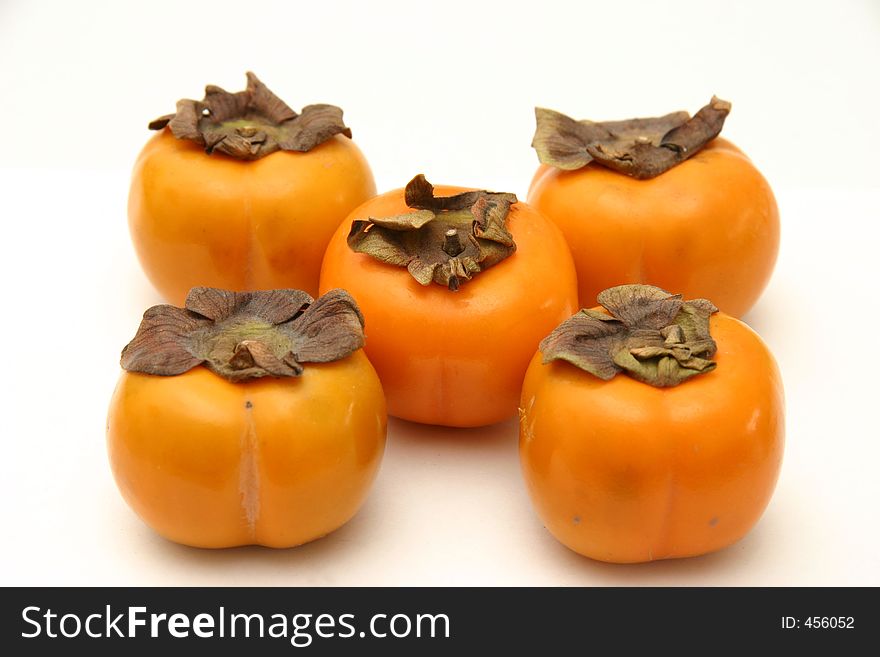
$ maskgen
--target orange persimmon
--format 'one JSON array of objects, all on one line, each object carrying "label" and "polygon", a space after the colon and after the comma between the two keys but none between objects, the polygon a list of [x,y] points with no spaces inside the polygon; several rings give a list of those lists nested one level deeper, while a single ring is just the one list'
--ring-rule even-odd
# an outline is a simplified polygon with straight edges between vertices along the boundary
[{"label": "orange persimmon", "polygon": [[[593,559],[623,563],[693,556],[721,549],[743,537],[762,515],[774,489],[783,456],[784,432],[783,390],[776,363],[764,343],[748,326],[701,300],[686,302],[648,286],[623,286],[604,292],[600,300],[617,319],[601,309],[583,311],[558,328],[541,345],[528,370],[521,399],[520,455],[525,481],[538,515],[549,531],[568,548]],[[640,295],[641,303],[627,305],[627,300]]]},{"label": "orange persimmon", "polygon": [[[740,318],[756,302],[773,272],[779,245],[779,215],[772,189],[747,156],[727,140],[715,137],[730,106],[716,99],[697,115],[699,126],[715,128],[701,135],[681,134],[688,129],[687,114],[612,124],[576,122],[548,110],[538,110],[539,126],[534,143],[543,162],[532,181],[527,200],[561,228],[571,249],[577,270],[581,306],[591,307],[599,291],[620,284],[647,283],[682,292],[689,297],[710,297],[722,311]],[[571,142],[567,153],[549,139],[563,127]],[[667,161],[656,163],[649,158],[656,151]],[[644,150],[646,162],[637,159]],[[649,150],[648,143],[662,144]]]},{"label": "orange persimmon", "polygon": [[342,121],[342,110],[328,105],[307,106],[299,116],[278,99],[253,74],[248,74],[248,90],[234,95],[215,87],[207,87],[204,101],[179,101],[177,113],[154,121],[150,126],[161,131],[150,139],[139,156],[134,169],[128,205],[129,227],[137,255],[148,278],[166,299],[180,305],[190,287],[204,285],[236,290],[296,288],[316,295],[322,255],[333,232],[350,210],[376,194],[371,170]]},{"label": "orange persimmon", "polygon": [[516,412],[524,372],[541,337],[576,309],[577,293],[573,260],[559,230],[537,212],[510,194],[493,194],[445,186],[435,189],[419,175],[404,189],[377,196],[355,210],[332,237],[323,263],[320,290],[345,286],[357,301],[366,318],[368,339],[365,349],[382,382],[391,415],[418,422],[463,427],[485,425],[505,419]]},{"label": "orange persimmon", "polygon": [[[362,349],[361,318],[349,296],[337,290],[312,303],[309,295],[291,290],[238,294],[210,289],[193,289],[185,310],[163,305],[147,311],[137,336],[123,353],[123,372],[112,399],[107,424],[107,443],[113,473],[124,499],[147,524],[167,539],[192,546],[215,548],[252,544],[274,547],[295,546],[328,534],[351,518],[363,502],[383,455],[387,417],[381,385]],[[317,342],[309,329],[323,334]]]}]

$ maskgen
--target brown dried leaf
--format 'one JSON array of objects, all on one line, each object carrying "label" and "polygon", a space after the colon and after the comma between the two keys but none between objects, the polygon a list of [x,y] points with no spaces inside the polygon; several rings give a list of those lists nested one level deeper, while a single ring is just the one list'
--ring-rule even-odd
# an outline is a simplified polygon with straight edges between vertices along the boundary
[{"label": "brown dried leaf", "polygon": [[276,324],[287,321],[293,317],[313,301],[311,296],[300,290],[282,289],[248,292],[238,292],[206,287],[195,287],[190,290],[185,301],[185,308],[217,322],[222,321],[234,315],[245,316],[260,319],[270,324]]},{"label": "brown dried leaf", "polygon": [[539,346],[544,364],[554,360],[563,360],[569,362],[603,380],[610,380],[622,369],[614,363],[612,356],[626,336],[626,328],[623,323],[612,317],[585,309],[566,320],[541,342]]},{"label": "brown dried leaf", "polygon": [[396,266],[407,267],[413,262],[413,258],[399,240],[395,239],[390,231],[376,229],[370,220],[354,220],[347,238],[347,244],[356,252],[368,254],[379,260]]},{"label": "brown dried leaf", "polygon": [[591,140],[587,137],[583,125],[577,121],[561,113],[546,108],[535,108],[536,130],[531,146],[536,149],[540,162],[565,170],[574,170],[582,168],[591,162],[593,158],[586,146]]},{"label": "brown dried leaf", "polygon": [[709,332],[709,316],[718,310],[707,300],[682,301],[680,295],[672,295],[656,287],[641,285],[627,285],[608,289],[599,294],[598,300],[612,315],[590,310],[584,310],[562,323],[539,345],[545,363],[555,359],[565,360],[604,380],[609,379],[622,370],[637,380],[659,387],[678,385],[698,374],[714,370],[716,362],[709,360],[717,348]]},{"label": "brown dried leaf", "polygon": [[402,231],[417,230],[429,222],[435,219],[435,213],[429,210],[417,210],[417,211],[386,217],[370,217],[368,223],[392,230],[398,230]]},{"label": "brown dried leaf", "polygon": [[206,141],[198,127],[201,116],[201,110],[197,101],[183,99],[177,102],[176,108],[176,112],[168,122],[168,126],[174,135],[179,139],[188,139],[204,145]]},{"label": "brown dried leaf", "polygon": [[705,106],[692,118],[685,112],[676,112],[659,117],[604,122],[578,121],[552,110],[536,108],[536,131],[532,143],[541,162],[565,170],[579,169],[594,161],[598,164],[638,179],[653,178],[692,156],[718,135],[731,108],[731,104],[713,96],[709,104]]},{"label": "brown dried leaf", "polygon": [[299,115],[273,93],[253,74],[253,73],[248,72],[246,91],[231,93],[217,86],[207,85],[203,101],[185,99],[178,101],[176,114],[160,117],[149,124],[150,129],[162,129],[167,125],[177,138],[191,140],[205,147],[207,153],[220,152],[239,159],[251,160],[260,158],[278,150],[306,152],[337,134],[351,138],[351,130],[344,125],[341,109],[333,105],[319,104],[306,106]]},{"label": "brown dried leaf", "polygon": [[456,211],[470,209],[483,197],[487,195],[512,199],[511,203],[516,203],[516,198],[514,194],[500,193],[495,193],[484,191],[469,191],[450,196],[434,196],[434,186],[427,181],[423,174],[417,174],[407,185],[405,189],[405,201],[407,206],[411,208],[429,210],[436,212],[447,211]]},{"label": "brown dried leaf", "polygon": [[276,123],[280,124],[297,118],[297,113],[272,92],[252,72],[247,72],[247,93],[252,107]]},{"label": "brown dried leaf", "polygon": [[323,295],[307,308],[299,319],[286,325],[291,330],[292,353],[298,362],[332,362],[364,346],[364,319],[355,301],[347,291],[340,289],[334,289]]},{"label": "brown dried leaf", "polygon": [[185,301],[185,308],[206,318],[216,321],[222,321],[234,313],[239,304],[238,293],[217,288],[201,287],[194,287],[189,292]]},{"label": "brown dried leaf", "polygon": [[492,241],[507,247],[516,248],[512,235],[507,229],[505,224],[512,204],[517,202],[516,196],[512,194],[492,194],[481,196],[471,207],[471,212],[474,217],[473,233],[475,237]]},{"label": "brown dried leaf", "polygon": [[597,296],[597,301],[614,316],[619,319],[631,329],[652,329],[659,330],[671,324],[682,307],[682,295],[672,295],[657,287],[645,285],[623,285],[606,289]]},{"label": "brown dried leaf", "polygon": [[301,152],[307,152],[316,146],[338,134],[351,138],[352,134],[349,128],[344,125],[342,110],[338,107],[326,104],[316,104],[304,107],[302,113],[295,121],[284,124],[285,128],[280,134],[279,147],[285,150]]},{"label": "brown dried leaf", "polygon": [[154,307],[147,311],[136,336],[123,351],[121,363],[124,369],[158,375],[180,374],[200,364],[233,382],[265,376],[297,376],[303,372],[302,362],[329,362],[343,358],[363,345],[363,318],[354,301],[346,291],[334,290],[314,301],[307,293],[297,290],[274,290],[251,292],[235,292],[210,288],[193,288],[188,296],[186,310],[167,305]]},{"label": "brown dried leaf", "polygon": [[142,321],[134,338],[123,350],[121,356],[121,366],[126,370],[152,374],[174,375],[183,373],[202,363],[203,359],[191,353],[188,347],[188,337],[191,333],[209,325],[210,321],[192,312],[169,305],[153,306],[145,312]]},{"label": "brown dried leaf", "polygon": [[272,324],[278,324],[289,321],[309,307],[315,302],[310,295],[302,290],[290,289],[276,289],[270,290],[242,293],[241,312],[266,321]]},{"label": "brown dried leaf", "polygon": [[684,303],[679,314],[676,318],[676,322],[681,328],[684,343],[691,345],[692,352],[696,355],[707,357],[713,356],[716,350],[716,345],[710,334],[709,326],[710,316],[719,309],[706,299],[698,299]]},{"label": "brown dried leaf", "polygon": [[287,358],[278,358],[265,343],[255,340],[244,340],[236,345],[229,361],[233,380],[242,380],[264,376],[283,377],[298,376],[302,373],[303,369],[290,354]]},{"label": "brown dried leaf", "polygon": [[408,207],[417,208],[413,212],[381,218],[372,217],[353,221],[347,240],[349,247],[356,252],[364,253],[388,264],[405,267],[420,284],[427,285],[433,281],[456,291],[463,281],[503,260],[515,251],[516,246],[506,224],[511,205],[517,201],[515,195],[482,191],[467,192],[448,197],[434,197],[434,187],[419,173],[406,187],[404,194]]}]

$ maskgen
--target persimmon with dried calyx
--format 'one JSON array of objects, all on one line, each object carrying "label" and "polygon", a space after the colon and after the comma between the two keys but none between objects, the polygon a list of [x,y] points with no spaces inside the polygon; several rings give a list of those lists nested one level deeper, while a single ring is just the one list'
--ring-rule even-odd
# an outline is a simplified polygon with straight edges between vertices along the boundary
[{"label": "persimmon with dried calyx", "polygon": [[149,526],[168,539],[191,546],[217,548],[253,544],[275,547],[295,546],[328,534],[350,519],[364,500],[383,455],[387,420],[381,384],[363,351],[363,318],[349,294],[336,289],[315,300],[302,291],[288,289],[246,293],[195,287],[188,295],[185,308],[158,305],[148,310],[134,339],[122,352],[123,371],[111,402],[107,427],[108,452],[115,479],[126,501]]},{"label": "persimmon with dried calyx", "polygon": [[533,143],[542,164],[532,181],[528,201],[560,227],[571,249],[577,270],[581,306],[590,306],[600,291],[614,285],[644,283],[680,291],[688,297],[710,297],[723,312],[740,317],[756,302],[773,272],[779,245],[779,213],[771,188],[747,156],[719,135],[731,104],[715,98],[692,118],[684,111],[657,118],[607,122],[576,121],[555,111],[536,108],[537,128]]},{"label": "persimmon with dried calyx", "polygon": [[720,311],[706,299],[688,301],[652,286],[626,285],[601,292],[598,299],[603,308],[583,310],[561,324],[542,343],[526,374],[521,401],[520,457],[526,484],[537,512],[547,529],[568,548],[599,561],[628,563],[699,555],[726,547],[744,536],[761,516],[773,492],[781,464],[784,441],[784,399],[778,368],[765,344],[747,325]]},{"label": "persimmon with dried calyx", "polygon": [[135,249],[148,278],[166,299],[181,304],[191,286],[210,286],[238,290],[297,288],[316,295],[321,259],[329,238],[350,210],[376,194],[371,170],[342,120],[342,110],[332,105],[309,105],[298,115],[249,72],[246,91],[231,94],[216,86],[207,86],[203,101],[179,100],[176,113],[154,120],[149,127],[159,131],[146,145],[135,164],[128,205],[129,225]]},{"label": "persimmon with dried calyx", "polygon": [[372,199],[354,211],[339,228],[329,244],[322,268],[321,291],[344,286],[357,300],[367,320],[369,336],[365,350],[383,382],[391,415],[418,422],[463,427],[491,424],[515,414],[524,372],[539,340],[576,308],[577,293],[574,267],[567,246],[555,226],[513,195],[446,187],[434,187],[419,174],[402,190],[393,191]]}]

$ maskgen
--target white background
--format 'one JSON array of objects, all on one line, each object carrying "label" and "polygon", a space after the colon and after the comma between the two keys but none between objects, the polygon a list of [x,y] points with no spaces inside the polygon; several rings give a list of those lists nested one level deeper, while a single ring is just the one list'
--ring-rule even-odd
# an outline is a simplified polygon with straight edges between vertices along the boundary
[{"label": "white background", "polygon": [[[880,6],[875,2],[503,2],[169,2],[4,2],[0,3],[0,205],[2,236],[0,312],[3,496],[0,548],[1,584],[252,584],[735,585],[880,584],[878,369],[878,229]],[[518,470],[515,422],[465,432],[391,421],[386,459],[367,504],[351,523],[323,540],[289,551],[249,548],[209,552],[177,546],[155,536],[124,505],[109,474],[104,445],[104,415],[118,372],[118,353],[136,330],[143,309],[161,300],[140,272],[128,239],[125,209],[129,170],[147,135],[146,121],[172,110],[178,97],[199,98],[206,82],[238,90],[250,68],[295,109],[312,102],[338,103],[372,165],[380,191],[401,185],[419,171],[434,181],[516,192],[523,198],[537,162],[530,144],[536,103],[584,118],[605,119],[697,109],[714,93],[735,103],[723,133],[748,152],[776,190],[783,221],[782,249],[776,273],[764,297],[746,319],[777,354],[786,385],[788,416],[786,457],[775,497],[758,527],[740,543],[719,553],[695,559],[626,567],[591,562],[556,543],[532,513]]]}]

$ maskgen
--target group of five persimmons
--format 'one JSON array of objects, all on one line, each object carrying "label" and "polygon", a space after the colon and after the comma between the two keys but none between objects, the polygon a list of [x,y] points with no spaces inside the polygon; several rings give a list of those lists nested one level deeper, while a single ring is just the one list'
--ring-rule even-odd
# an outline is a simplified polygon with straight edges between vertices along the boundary
[{"label": "group of five persimmons", "polygon": [[233,93],[208,85],[203,101],[180,100],[175,112],[149,124],[157,132],[137,159],[128,202],[133,244],[148,277],[170,303],[147,309],[136,335],[122,352],[122,371],[108,417],[108,449],[114,476],[125,499],[144,521],[168,539],[196,547],[294,546],[322,537],[347,522],[360,507],[380,465],[389,414],[415,422],[467,428],[495,423],[519,413],[521,468],[537,513],[552,535],[577,553],[608,562],[637,562],[705,554],[737,541],[757,522],[773,492],[783,452],[783,392],[775,361],[760,338],[738,319],[756,301],[772,273],[779,242],[778,208],[767,183],[742,151],[718,136],[731,104],[715,98],[697,113],[609,122],[579,121],[539,108],[533,145],[541,162],[525,204],[511,194],[432,185],[420,174],[404,188],[377,196],[372,174],[335,105],[310,105],[298,115],[249,72],[246,91]]}]

